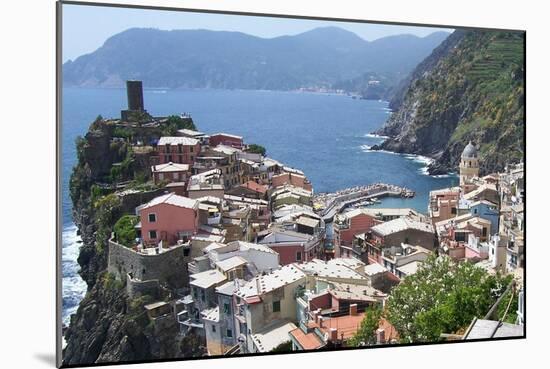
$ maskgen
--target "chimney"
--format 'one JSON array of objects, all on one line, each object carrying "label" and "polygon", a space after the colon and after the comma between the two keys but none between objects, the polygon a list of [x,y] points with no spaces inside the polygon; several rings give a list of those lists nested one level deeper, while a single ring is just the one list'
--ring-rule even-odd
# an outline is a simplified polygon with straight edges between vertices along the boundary
[{"label": "chimney", "polygon": [[127,92],[128,106],[128,110],[137,111],[144,111],[144,106],[142,85],[142,81],[128,80],[126,82]]},{"label": "chimney", "polygon": [[356,316],[358,313],[357,308],[357,304],[351,304],[349,310],[349,315],[354,316]]},{"label": "chimney", "polygon": [[376,343],[379,344],[384,344],[385,342],[385,333],[384,329],[380,328],[376,330]]},{"label": "chimney", "polygon": [[334,342],[338,340],[338,332],[336,328],[330,328],[329,339],[330,341]]}]

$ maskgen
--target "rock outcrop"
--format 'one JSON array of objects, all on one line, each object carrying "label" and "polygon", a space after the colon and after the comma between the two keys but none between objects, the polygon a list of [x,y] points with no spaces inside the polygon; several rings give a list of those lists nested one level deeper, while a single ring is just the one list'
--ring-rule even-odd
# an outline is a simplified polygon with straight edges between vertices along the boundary
[{"label": "rock outcrop", "polygon": [[131,201],[125,204],[125,197],[112,194],[112,189],[103,189],[99,184],[111,181],[113,164],[118,163],[117,168],[128,168],[118,173],[121,181],[127,181],[150,164],[146,159],[134,160],[131,149],[124,141],[112,139],[113,127],[99,116],[84,137],[77,140],[78,164],[73,170],[70,182],[71,198],[73,202],[73,218],[83,240],[78,259],[81,268],[80,275],[87,282],[88,290],[77,311],[71,318],[70,324],[65,334],[67,345],[62,355],[64,365],[87,365],[97,363],[126,362],[194,356],[199,356],[204,353],[201,338],[192,336],[185,338],[194,347],[182,347],[178,323],[174,317],[170,315],[166,319],[151,321],[144,312],[144,305],[153,302],[152,296],[141,295],[130,298],[126,291],[125,280],[116,280],[112,274],[106,272],[108,240],[115,222],[127,208],[136,206]]}]

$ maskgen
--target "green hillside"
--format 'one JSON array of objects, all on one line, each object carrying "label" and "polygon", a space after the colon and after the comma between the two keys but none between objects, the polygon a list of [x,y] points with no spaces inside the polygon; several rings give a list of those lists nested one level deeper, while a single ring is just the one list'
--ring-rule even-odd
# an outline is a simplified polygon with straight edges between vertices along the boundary
[{"label": "green hillside", "polygon": [[480,150],[480,162],[484,173],[500,170],[508,163],[522,160],[524,153],[524,34],[516,32],[471,31],[464,32],[454,47],[440,57],[432,69],[417,73],[420,77],[411,81],[402,104],[393,114],[384,130],[393,137],[383,144],[383,148],[401,152],[409,152],[432,156],[437,159],[430,171],[438,172],[456,169],[462,149],[469,140],[473,141]]}]

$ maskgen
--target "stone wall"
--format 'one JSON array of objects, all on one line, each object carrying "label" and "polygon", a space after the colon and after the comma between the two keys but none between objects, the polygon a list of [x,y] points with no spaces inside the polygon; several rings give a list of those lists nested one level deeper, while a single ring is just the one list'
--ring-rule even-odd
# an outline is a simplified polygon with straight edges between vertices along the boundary
[{"label": "stone wall", "polygon": [[116,275],[118,279],[126,278],[126,274],[131,274],[133,278],[143,281],[157,280],[161,284],[169,282],[170,286],[178,288],[184,286],[188,283],[187,276],[187,264],[190,258],[184,255],[185,246],[178,246],[157,255],[144,255],[117,243],[109,239],[108,264],[108,271]]},{"label": "stone wall", "polygon": [[127,293],[130,298],[140,295],[148,295],[158,298],[160,294],[160,287],[159,280],[155,279],[144,281],[139,280],[134,278],[129,274],[127,274],[127,282],[126,287]]}]

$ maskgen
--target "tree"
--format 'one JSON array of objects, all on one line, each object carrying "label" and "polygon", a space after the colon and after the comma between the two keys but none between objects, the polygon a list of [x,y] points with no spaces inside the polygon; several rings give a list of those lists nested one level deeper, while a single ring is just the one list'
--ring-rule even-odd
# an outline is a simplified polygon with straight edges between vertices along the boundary
[{"label": "tree", "polygon": [[250,144],[249,146],[248,144],[247,152],[260,154],[265,157],[266,151],[265,147],[262,146],[257,144]]},{"label": "tree", "polygon": [[116,236],[117,242],[123,245],[128,246],[132,246],[135,242],[137,234],[135,227],[139,220],[137,216],[129,215],[124,215],[114,224],[114,231]]},{"label": "tree", "polygon": [[166,122],[162,130],[162,134],[165,136],[172,136],[176,135],[178,130],[185,129],[196,130],[193,120],[190,118],[182,118],[176,115],[172,115],[168,117]]},{"label": "tree", "polygon": [[440,340],[441,333],[453,333],[468,326],[474,317],[483,317],[498,298],[505,290],[512,277],[498,275],[490,275],[484,269],[477,267],[469,262],[455,262],[447,256],[437,257],[433,254],[419,269],[415,274],[405,278],[392,292],[387,301],[387,318],[396,328],[403,342],[431,342]]},{"label": "tree", "polygon": [[348,346],[357,347],[357,346],[372,345],[376,343],[376,331],[379,327],[379,323],[381,315],[381,309],[377,307],[371,307],[366,310],[365,315],[363,319],[359,328],[355,334],[347,343]]}]

